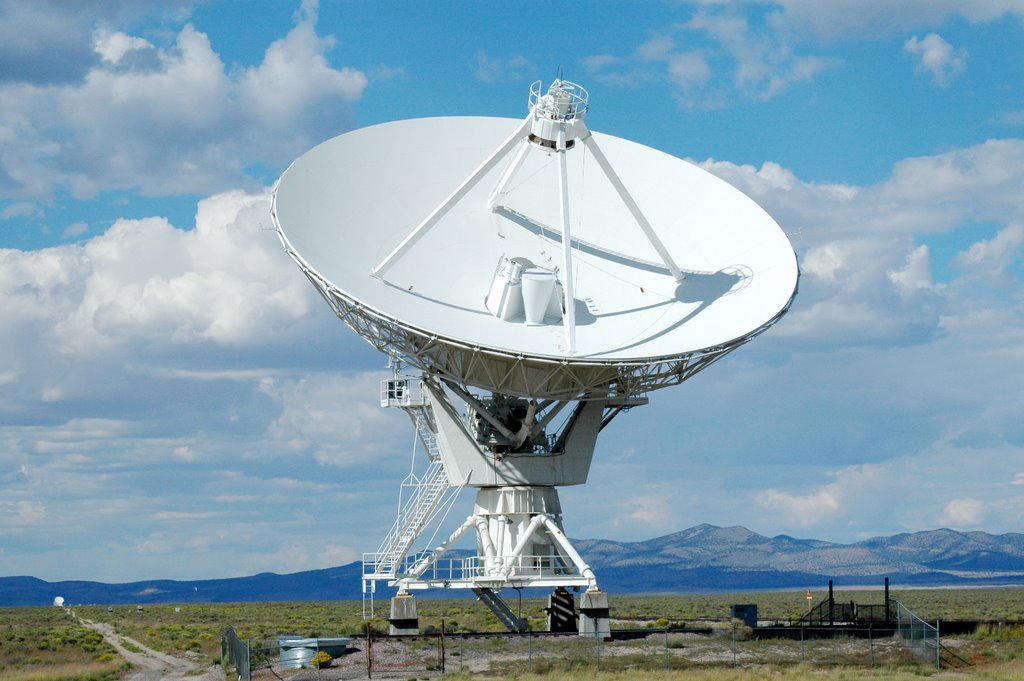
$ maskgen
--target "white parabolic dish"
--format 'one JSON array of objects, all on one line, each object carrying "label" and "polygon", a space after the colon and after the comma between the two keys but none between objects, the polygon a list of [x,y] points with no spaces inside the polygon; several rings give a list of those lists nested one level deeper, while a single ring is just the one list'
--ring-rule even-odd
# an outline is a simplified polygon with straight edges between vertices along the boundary
[{"label": "white parabolic dish", "polygon": [[[677,283],[583,143],[566,152],[575,308],[575,350],[569,353],[561,324],[530,325],[501,320],[484,304],[500,258],[521,257],[543,268],[557,269],[562,262],[557,154],[540,150],[530,153],[496,212],[488,209],[488,196],[507,164],[500,162],[379,278],[370,272],[513,132],[520,122],[512,118],[448,117],[398,121],[357,130],[326,141],[296,160],[282,176],[275,191],[274,218],[286,248],[350,326],[386,352],[395,345],[415,363],[487,389],[533,395],[558,392],[514,381],[504,386],[496,376],[527,366],[593,367],[604,377],[561,386],[572,391],[627,376],[623,368],[659,365],[730,350],[768,327],[786,311],[797,289],[798,269],[793,247],[774,220],[751,199],[721,179],[685,161],[637,143],[594,132],[594,138],[685,277]],[[478,353],[493,365],[485,371],[458,369],[469,360],[452,353]],[[387,344],[369,336],[383,332],[391,337]]]}]

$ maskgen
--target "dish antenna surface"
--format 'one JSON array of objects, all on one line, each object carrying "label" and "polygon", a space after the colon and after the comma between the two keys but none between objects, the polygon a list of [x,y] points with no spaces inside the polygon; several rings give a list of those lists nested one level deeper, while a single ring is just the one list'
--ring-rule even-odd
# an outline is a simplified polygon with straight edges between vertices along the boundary
[{"label": "dish antenna surface", "polygon": [[[770,327],[787,311],[797,290],[798,268],[793,248],[775,221],[753,201],[721,179],[685,161],[637,143],[591,131],[585,123],[589,96],[583,87],[558,78],[546,88],[539,80],[530,87],[527,118],[451,117],[405,120],[359,129],[324,142],[293,162],[275,186],[271,215],[285,249],[342,320],[392,360],[396,377],[383,383],[380,402],[409,412],[426,455],[423,467],[403,482],[398,519],[378,551],[364,558],[364,593],[372,594],[378,580],[400,588],[392,604],[393,629],[408,631],[416,617],[400,599],[413,588],[472,588],[499,611],[501,587],[541,586],[586,588],[579,622],[584,633],[607,628],[607,608],[593,572],[563,534],[557,486],[585,483],[598,432],[619,412],[647,402],[647,392],[680,383]],[[412,551],[416,539],[452,506],[454,489],[477,487],[476,510],[432,551]],[[466,534],[476,534],[477,556],[444,560],[449,550]],[[418,369],[419,376],[401,376],[402,364]]]}]

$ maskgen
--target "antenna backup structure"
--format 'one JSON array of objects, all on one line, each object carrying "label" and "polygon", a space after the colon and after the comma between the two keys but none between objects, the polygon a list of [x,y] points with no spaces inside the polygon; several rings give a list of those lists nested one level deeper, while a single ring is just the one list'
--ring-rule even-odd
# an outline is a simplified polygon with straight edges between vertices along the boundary
[{"label": "antenna backup structure", "polygon": [[[275,186],[272,217],[286,251],[345,323],[392,360],[396,376],[382,384],[381,405],[403,408],[411,416],[426,458],[403,483],[397,520],[377,551],[364,557],[364,595],[370,599],[379,580],[399,588],[391,609],[392,631],[416,632],[415,589],[472,588],[512,630],[525,626],[497,595],[503,587],[552,587],[551,629],[576,629],[575,601],[566,588],[581,589],[578,626],[581,633],[608,633],[608,605],[595,574],[564,534],[558,486],[585,484],[599,432],[620,412],[646,403],[648,392],[682,382],[773,325],[788,309],[797,290],[798,268],[794,251],[776,222],[749,198],[725,182],[687,162],[633,142],[591,131],[585,123],[589,94],[579,85],[558,78],[545,89],[540,81],[531,85],[527,118],[449,117],[398,121],[357,130],[326,141],[295,161]],[[445,539],[424,550],[413,549],[417,539],[443,524],[458,489],[476,488],[475,510]],[[475,536],[476,552],[453,550],[464,536]],[[401,364],[416,368],[419,375],[401,376]]]}]

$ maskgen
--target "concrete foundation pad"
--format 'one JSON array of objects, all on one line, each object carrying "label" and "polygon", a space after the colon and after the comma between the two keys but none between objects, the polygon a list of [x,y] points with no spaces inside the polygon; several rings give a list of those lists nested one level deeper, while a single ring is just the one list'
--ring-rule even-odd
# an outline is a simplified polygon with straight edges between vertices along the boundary
[{"label": "concrete foundation pad", "polygon": [[580,596],[579,613],[579,635],[602,638],[611,636],[610,625],[610,613],[607,594],[599,590],[589,590]]},{"label": "concrete foundation pad", "polygon": [[389,634],[394,635],[419,635],[417,608],[415,597],[409,594],[399,594],[391,599],[390,617],[388,619],[390,625]]}]

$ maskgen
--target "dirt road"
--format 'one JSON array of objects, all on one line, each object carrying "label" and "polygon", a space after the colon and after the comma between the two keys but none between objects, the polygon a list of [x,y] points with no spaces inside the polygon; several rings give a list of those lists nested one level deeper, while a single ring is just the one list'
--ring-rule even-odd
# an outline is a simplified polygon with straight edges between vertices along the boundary
[{"label": "dirt road", "polygon": [[[80,621],[83,625],[100,633],[116,649],[118,653],[132,664],[134,670],[126,677],[127,681],[223,681],[224,675],[218,667],[211,666],[204,671],[195,661],[170,655],[153,650],[134,640],[116,633],[113,627],[106,623],[97,623],[84,619]],[[125,647],[125,641],[141,652],[135,652]]]}]

